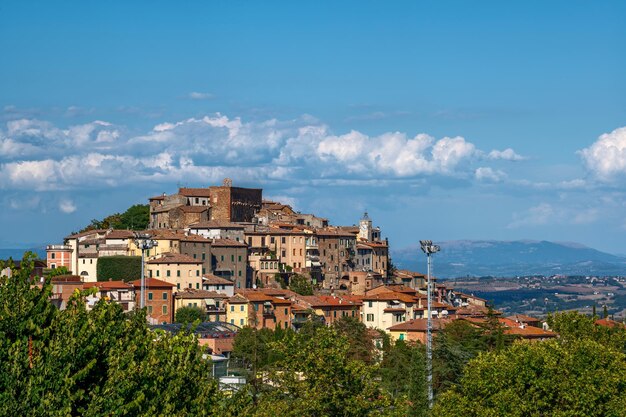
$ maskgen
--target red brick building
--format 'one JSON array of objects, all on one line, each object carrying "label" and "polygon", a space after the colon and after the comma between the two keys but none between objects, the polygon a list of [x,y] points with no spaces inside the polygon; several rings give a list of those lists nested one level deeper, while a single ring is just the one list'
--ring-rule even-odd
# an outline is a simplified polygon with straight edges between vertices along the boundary
[{"label": "red brick building", "polygon": [[[173,289],[175,285],[167,282],[152,278],[145,278],[145,305],[147,309],[147,319],[152,324],[173,323],[174,315]],[[136,305],[141,306],[141,280],[137,280],[130,283],[134,286]]]}]

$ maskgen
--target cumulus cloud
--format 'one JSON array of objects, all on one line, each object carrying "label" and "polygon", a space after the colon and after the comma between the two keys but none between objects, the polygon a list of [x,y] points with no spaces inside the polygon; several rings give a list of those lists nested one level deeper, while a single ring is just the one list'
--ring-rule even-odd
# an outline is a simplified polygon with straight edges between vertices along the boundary
[{"label": "cumulus cloud", "polygon": [[601,135],[590,147],[583,149],[579,152],[586,168],[599,180],[608,181],[612,180],[619,176],[626,174],[626,127],[622,127]]},{"label": "cumulus cloud", "polygon": [[70,214],[76,211],[77,208],[73,201],[69,199],[63,199],[59,201],[59,210],[64,213],[66,214]]},{"label": "cumulus cloud", "polygon": [[480,181],[491,182],[497,182],[501,181],[506,178],[506,173],[500,170],[495,170],[489,167],[480,167],[476,169],[475,174],[476,179]]},{"label": "cumulus cloud", "polygon": [[526,159],[517,153],[511,148],[506,149],[501,151],[497,150],[493,150],[486,156],[490,159],[495,160],[520,161]]},{"label": "cumulus cloud", "polygon": [[[44,121],[25,119],[10,121],[5,129],[0,131],[0,149],[6,150],[0,160],[0,188],[67,189],[83,187],[104,187],[149,181],[171,182],[176,181],[217,181],[226,176],[242,181],[276,180],[293,181],[311,181],[329,179],[333,181],[381,181],[397,179],[417,179],[428,175],[467,180],[498,181],[506,177],[505,173],[487,166],[475,167],[476,162],[484,159],[485,153],[461,136],[437,138],[424,133],[412,136],[399,132],[389,132],[372,136],[355,130],[342,134],[334,134],[327,125],[307,116],[291,120],[244,121],[239,118],[230,118],[220,113],[200,118],[161,122],[144,134],[128,135],[126,129],[98,120],[88,123],[61,128]],[[498,158],[514,160],[515,153],[504,150]]]}]

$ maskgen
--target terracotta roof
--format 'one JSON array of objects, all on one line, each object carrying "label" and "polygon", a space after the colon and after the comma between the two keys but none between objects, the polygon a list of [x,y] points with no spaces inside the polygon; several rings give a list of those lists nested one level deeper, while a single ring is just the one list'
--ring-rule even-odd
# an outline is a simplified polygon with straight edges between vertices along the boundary
[{"label": "terracotta roof", "polygon": [[604,319],[599,319],[595,321],[595,324],[604,327],[613,328],[617,327],[626,328],[626,324],[606,318],[602,318]]},{"label": "terracotta roof", "polygon": [[149,264],[202,264],[202,261],[194,259],[189,256],[181,254],[169,253],[163,253],[160,258],[153,259],[147,262]]},{"label": "terracotta roof", "polygon": [[89,288],[96,287],[101,290],[127,289],[128,290],[133,289],[132,285],[126,282],[119,280],[115,281],[102,281],[85,283],[82,287],[86,289]]},{"label": "terracotta roof", "polygon": [[188,299],[219,298],[221,299],[228,298],[228,296],[218,292],[199,289],[192,289],[188,288],[177,292],[175,296],[177,298]]},{"label": "terracotta roof", "polygon": [[211,245],[217,247],[219,246],[224,247],[246,247],[247,245],[242,242],[239,242],[235,240],[229,239],[213,239]]},{"label": "terracotta roof", "polygon": [[212,241],[211,240],[199,235],[193,234],[189,234],[180,237],[179,240],[185,242],[196,242],[209,243]]},{"label": "terracotta roof", "polygon": [[[427,328],[427,318],[422,318],[420,319],[415,319],[389,327],[387,331],[407,331],[422,332],[426,332]],[[436,331],[442,329],[454,319],[438,319],[434,318],[436,319],[432,319],[432,327],[433,331]]]},{"label": "terracotta roof", "polygon": [[229,298],[228,301],[229,303],[246,304],[248,303],[248,299],[241,294],[240,293],[236,293],[234,296]]},{"label": "terracotta roof", "polygon": [[355,234],[354,233],[339,229],[332,228],[319,228],[321,229],[316,229],[315,232],[318,236],[323,236],[344,237],[355,238]]},{"label": "terracotta roof", "polygon": [[309,304],[313,307],[357,307],[363,304],[360,302],[344,298],[340,296],[328,296],[321,295],[317,296],[299,296],[298,298],[303,301]]},{"label": "terracotta roof", "polygon": [[105,229],[92,229],[94,230],[90,230],[70,235],[64,238],[67,239],[71,239],[78,238],[92,234],[103,234],[107,232],[109,230]]},{"label": "terracotta roof", "polygon": [[188,213],[201,213],[208,210],[210,206],[187,206],[183,205],[176,208],[180,208],[183,212]]},{"label": "terracotta roof", "polygon": [[51,283],[53,284],[74,283],[82,282],[83,280],[81,276],[75,275],[58,275],[51,278]]},{"label": "terracotta roof", "polygon": [[210,189],[208,188],[190,188],[183,187],[179,188],[178,194],[188,197],[210,197]]},{"label": "terracotta roof", "polygon": [[231,285],[235,286],[233,282],[227,279],[220,277],[217,276],[213,274],[205,274],[202,276],[203,282],[203,284],[214,285]]},{"label": "terracotta roof", "polygon": [[[145,284],[146,288],[171,288],[177,285],[153,278],[145,278]],[[141,286],[141,279],[139,279],[131,282],[130,283],[134,286],[136,291],[140,290]]]},{"label": "terracotta roof", "polygon": [[558,335],[554,332],[543,330],[543,329],[527,325],[523,326],[513,320],[505,318],[498,318],[499,322],[505,326],[504,334],[519,336],[523,338],[530,338],[528,339],[537,338],[555,337]]},{"label": "terracotta roof", "polygon": [[127,239],[132,238],[134,237],[134,233],[132,231],[128,230],[113,230],[106,235],[106,239]]},{"label": "terracotta roof", "polygon": [[506,318],[514,321],[518,321],[524,323],[538,323],[542,320],[539,319],[524,315],[518,314],[517,314],[510,316]]},{"label": "terracotta roof", "polygon": [[416,297],[411,296],[401,293],[397,293],[392,291],[378,294],[362,296],[364,301],[387,301],[396,300],[401,301],[405,303],[417,303]]},{"label": "terracotta roof", "polygon": [[210,221],[205,221],[192,224],[188,227],[191,229],[244,229],[244,226],[239,224],[230,222],[225,220],[208,220]]},{"label": "terracotta roof", "polygon": [[396,270],[394,274],[394,276],[401,278],[410,278],[417,277],[426,278],[426,275],[418,272],[415,272],[407,270]]}]

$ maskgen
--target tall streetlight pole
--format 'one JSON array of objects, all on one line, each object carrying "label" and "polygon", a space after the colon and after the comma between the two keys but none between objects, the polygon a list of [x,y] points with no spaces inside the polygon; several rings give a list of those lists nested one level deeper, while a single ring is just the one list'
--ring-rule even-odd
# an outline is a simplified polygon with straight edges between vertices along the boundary
[{"label": "tall streetlight pole", "polygon": [[426,254],[427,258],[427,347],[427,375],[428,395],[429,407],[432,408],[433,402],[432,371],[432,323],[431,300],[431,289],[432,285],[431,280],[431,255],[439,251],[440,247],[437,245],[433,245],[432,240],[421,240],[420,243],[422,251]]},{"label": "tall streetlight pole", "polygon": [[135,233],[135,244],[141,251],[141,281],[140,304],[140,308],[144,309],[145,305],[145,274],[144,270],[145,256],[145,251],[159,245],[157,241],[152,239],[149,234],[141,233]]}]

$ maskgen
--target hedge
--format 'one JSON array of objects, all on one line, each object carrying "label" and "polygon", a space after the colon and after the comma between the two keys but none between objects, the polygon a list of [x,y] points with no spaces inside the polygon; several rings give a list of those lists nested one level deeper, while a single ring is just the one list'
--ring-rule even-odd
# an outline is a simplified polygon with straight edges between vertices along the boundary
[{"label": "hedge", "polygon": [[116,280],[131,281],[136,280],[141,278],[141,257],[135,256],[108,256],[106,257],[99,257],[97,265],[97,280],[100,281]]}]

